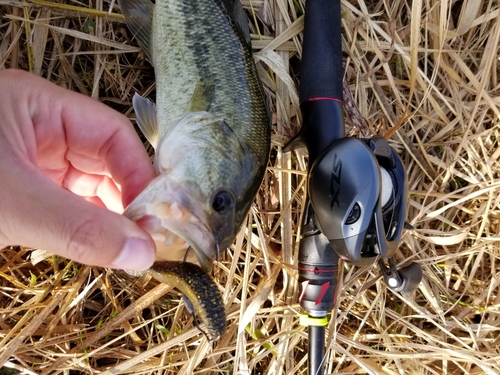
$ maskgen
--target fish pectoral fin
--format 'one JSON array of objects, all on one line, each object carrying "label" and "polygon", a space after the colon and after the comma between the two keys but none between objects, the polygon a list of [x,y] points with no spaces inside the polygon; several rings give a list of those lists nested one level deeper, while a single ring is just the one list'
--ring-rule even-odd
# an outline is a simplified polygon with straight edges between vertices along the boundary
[{"label": "fish pectoral fin", "polygon": [[137,124],[143,134],[152,146],[156,149],[158,142],[158,126],[156,116],[156,106],[149,100],[141,96],[136,93],[132,100],[133,106],[136,114],[137,120]]},{"label": "fish pectoral fin", "polygon": [[214,94],[214,81],[212,77],[201,80],[197,83],[194,91],[193,95],[189,104],[188,112],[195,112],[208,111],[212,101]]},{"label": "fish pectoral fin", "polygon": [[125,19],[125,23],[136,39],[141,48],[144,50],[150,62],[152,61],[150,41],[151,37],[151,27],[153,19],[154,5],[150,0],[119,0],[119,4]]}]

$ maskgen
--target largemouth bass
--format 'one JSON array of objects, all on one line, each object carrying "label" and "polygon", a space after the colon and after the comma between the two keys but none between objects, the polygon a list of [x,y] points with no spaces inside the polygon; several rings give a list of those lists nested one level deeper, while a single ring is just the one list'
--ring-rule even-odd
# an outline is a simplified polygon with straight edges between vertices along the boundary
[{"label": "largemouth bass", "polygon": [[193,248],[202,269],[208,272],[218,253],[231,245],[249,209],[262,180],[268,160],[270,145],[270,119],[262,89],[253,60],[247,19],[239,0],[156,0],[155,5],[148,0],[119,0],[127,25],[154,67],[156,82],[156,106],[148,100],[136,94],[133,99],[138,126],[155,149],[154,164],[158,175],[125,210],[124,215],[140,224],[157,240],[157,261],[182,258],[189,247]]},{"label": "largemouth bass", "polygon": [[139,127],[155,149],[155,166],[159,176],[126,208],[125,216],[137,221],[167,245],[159,255],[160,259],[167,259],[172,247],[193,247],[203,269],[208,269],[219,251],[227,248],[233,241],[261,183],[268,159],[270,144],[270,121],[261,84],[258,79],[252,55],[247,18],[238,0],[157,0],[155,5],[148,0],[121,0],[120,3],[127,25],[154,66],[156,82],[156,107],[146,99],[136,95],[133,101]]}]

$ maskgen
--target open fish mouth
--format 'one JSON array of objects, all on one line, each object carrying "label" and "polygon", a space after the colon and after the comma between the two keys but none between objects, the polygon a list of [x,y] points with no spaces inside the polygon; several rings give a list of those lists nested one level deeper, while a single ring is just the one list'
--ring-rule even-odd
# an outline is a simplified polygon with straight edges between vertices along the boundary
[{"label": "open fish mouth", "polygon": [[[123,215],[135,222],[148,232],[156,242],[157,248],[156,261],[173,260],[186,260],[193,263],[197,261],[205,272],[210,272],[217,253],[217,246],[211,229],[205,218],[203,210],[196,207],[203,207],[203,203],[188,194],[169,179],[168,175],[162,173],[152,181],[134,200],[124,211]],[[197,259],[186,258],[186,253],[191,246]]]}]

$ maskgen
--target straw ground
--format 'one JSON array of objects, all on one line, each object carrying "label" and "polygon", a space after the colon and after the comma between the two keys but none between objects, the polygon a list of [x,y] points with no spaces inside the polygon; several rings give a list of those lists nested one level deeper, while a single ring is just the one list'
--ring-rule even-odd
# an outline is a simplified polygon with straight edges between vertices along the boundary
[{"label": "straw ground", "polygon": [[[500,374],[499,270],[500,184],[498,179],[500,97],[498,49],[500,33],[500,4],[490,0],[400,0],[382,1],[346,0],[342,2],[346,97],[351,105],[346,119],[350,135],[370,134],[387,135],[407,166],[410,191],[408,221],[415,229],[406,232],[395,258],[401,266],[416,260],[425,272],[419,288],[411,294],[396,294],[386,288],[376,267],[341,266],[337,307],[329,322],[326,363],[328,373],[359,374]],[[33,249],[11,247],[0,251],[0,373],[81,374],[184,374],[199,373],[306,374],[307,335],[299,323],[297,272],[297,249],[304,198],[307,158],[304,152],[282,153],[282,147],[300,128],[297,88],[299,84],[304,0],[243,0],[251,25],[255,57],[273,115],[273,148],[265,180],[245,224],[232,247],[223,254],[213,274],[223,294],[228,318],[228,332],[213,346],[198,332],[177,291],[149,280],[131,278],[122,272],[89,267],[54,257],[32,264]],[[19,68],[31,71],[61,85],[97,99],[135,119],[130,100],[135,91],[154,97],[154,73],[125,27],[115,0],[78,1],[0,0],[0,68]]]}]

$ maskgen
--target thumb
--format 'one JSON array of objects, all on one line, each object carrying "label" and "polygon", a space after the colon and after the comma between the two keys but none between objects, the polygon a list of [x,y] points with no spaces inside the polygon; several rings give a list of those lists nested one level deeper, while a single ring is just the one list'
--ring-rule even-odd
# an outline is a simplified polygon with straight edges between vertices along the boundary
[{"label": "thumb", "polygon": [[55,184],[36,170],[28,175],[26,171],[16,174],[15,178],[2,183],[2,193],[0,197],[0,245],[20,245],[42,249],[84,264],[114,268],[138,270],[148,268],[153,264],[155,257],[155,244],[150,235],[132,221],[118,214],[97,206]]}]

